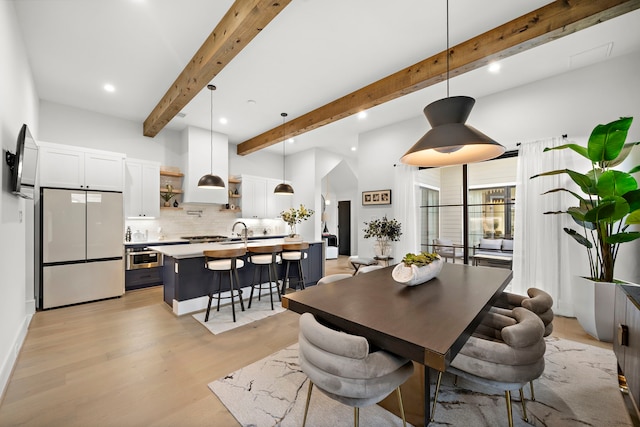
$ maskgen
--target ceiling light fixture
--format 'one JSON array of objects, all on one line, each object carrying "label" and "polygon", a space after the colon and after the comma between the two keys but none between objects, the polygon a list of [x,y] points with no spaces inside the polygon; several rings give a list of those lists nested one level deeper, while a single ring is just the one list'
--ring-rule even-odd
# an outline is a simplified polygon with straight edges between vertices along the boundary
[{"label": "ceiling light fixture", "polygon": [[447,0],[446,6],[447,72],[446,80],[447,88],[447,97],[434,102],[426,106],[423,111],[432,128],[400,158],[402,163],[417,166],[436,167],[471,163],[491,159],[499,156],[504,153],[505,147],[481,132],[465,123],[476,100],[467,96],[461,96],[449,97],[449,4]]},{"label": "ceiling light fixture", "polygon": [[212,172],[201,177],[198,183],[198,188],[214,189],[218,189],[225,188],[225,184],[223,180],[218,176],[213,174],[213,91],[216,90],[216,86],[210,84],[206,86],[210,90],[211,96],[211,111],[210,134],[210,164],[211,166],[210,171]]},{"label": "ceiling light fixture", "polygon": [[293,195],[294,191],[291,185],[287,184],[285,181],[285,139],[286,135],[285,128],[285,121],[288,114],[283,112],[281,115],[283,119],[283,139],[282,143],[283,149],[283,182],[277,185],[274,190],[274,194],[281,195]]},{"label": "ceiling light fixture", "polygon": [[115,92],[115,86],[109,83],[108,83],[103,86],[103,87],[105,91],[110,92]]}]

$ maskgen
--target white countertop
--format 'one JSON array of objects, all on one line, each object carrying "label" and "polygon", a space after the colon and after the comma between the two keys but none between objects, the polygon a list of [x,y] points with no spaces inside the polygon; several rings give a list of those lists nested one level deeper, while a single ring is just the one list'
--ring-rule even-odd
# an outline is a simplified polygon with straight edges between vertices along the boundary
[{"label": "white countertop", "polygon": [[[180,244],[157,246],[149,246],[149,249],[155,250],[165,255],[178,259],[200,257],[204,256],[203,251],[208,250],[241,248],[245,245],[241,242],[235,242],[229,242],[184,244]],[[273,238],[271,239],[263,239],[249,240],[246,247],[255,247],[272,245],[276,244],[293,243],[296,242],[285,242],[283,238]],[[317,242],[309,241],[307,243],[322,243],[322,241]]]}]

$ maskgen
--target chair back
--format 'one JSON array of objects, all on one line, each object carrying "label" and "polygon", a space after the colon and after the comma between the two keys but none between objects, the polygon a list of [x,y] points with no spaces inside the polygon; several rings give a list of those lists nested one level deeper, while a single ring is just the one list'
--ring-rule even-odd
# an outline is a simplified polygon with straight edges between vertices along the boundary
[{"label": "chair back", "polygon": [[299,356],[301,369],[317,387],[330,397],[351,406],[362,407],[377,403],[393,391],[413,373],[412,362],[388,352],[380,350],[371,353],[368,341],[363,337],[349,334],[331,329],[319,323],[311,313],[305,313],[300,317],[299,332]]}]

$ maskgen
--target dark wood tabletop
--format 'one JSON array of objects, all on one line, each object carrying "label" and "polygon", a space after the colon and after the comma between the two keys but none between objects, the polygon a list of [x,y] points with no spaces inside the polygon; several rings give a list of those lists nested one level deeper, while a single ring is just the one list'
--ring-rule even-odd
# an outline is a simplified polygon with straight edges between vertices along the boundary
[{"label": "dark wood tabletop", "polygon": [[[487,267],[476,267],[459,264],[445,263],[438,277],[420,285],[409,287],[394,281],[391,276],[392,266],[351,277],[344,280],[313,287],[283,296],[283,307],[298,313],[310,312],[323,321],[343,331],[365,337],[377,347],[392,352],[439,371],[444,371],[467,340],[491,305],[512,279],[512,270]],[[426,390],[425,405],[429,400],[428,369],[425,369]],[[425,408],[425,426],[429,409]]]}]

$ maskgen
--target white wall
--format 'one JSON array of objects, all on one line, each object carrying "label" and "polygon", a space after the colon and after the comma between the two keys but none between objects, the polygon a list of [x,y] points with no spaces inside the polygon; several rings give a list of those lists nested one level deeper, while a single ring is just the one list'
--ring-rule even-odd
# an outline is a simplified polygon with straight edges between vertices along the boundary
[{"label": "white wall", "polygon": [[33,240],[26,237],[33,234],[33,215],[29,215],[27,211],[33,211],[33,203],[19,198],[9,192],[9,169],[4,160],[4,152],[8,150],[15,153],[17,135],[23,123],[27,124],[35,139],[39,136],[37,107],[38,99],[20,31],[16,25],[17,19],[13,2],[1,1],[0,6],[0,109],[0,140],[3,150],[1,162],[2,164],[0,206],[0,270],[2,274],[0,285],[0,390],[4,392],[12,368],[27,331],[28,325],[35,308],[33,296]]},{"label": "white wall", "polygon": [[159,162],[163,165],[181,167],[184,163],[180,132],[164,129],[154,138],[143,136],[142,123],[109,116],[102,114],[41,100],[40,105],[40,132],[39,139],[44,141],[123,153],[129,157]]}]

